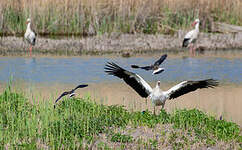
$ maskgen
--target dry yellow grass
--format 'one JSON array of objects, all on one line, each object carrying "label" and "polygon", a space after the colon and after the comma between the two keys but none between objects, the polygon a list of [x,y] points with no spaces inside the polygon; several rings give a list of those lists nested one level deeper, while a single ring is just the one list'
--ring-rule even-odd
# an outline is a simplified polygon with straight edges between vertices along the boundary
[{"label": "dry yellow grass", "polygon": [[25,21],[29,16],[34,22],[36,30],[40,33],[65,34],[92,34],[108,32],[121,32],[132,33],[136,32],[151,33],[161,33],[168,32],[182,28],[188,28],[192,20],[199,17],[202,22],[201,29],[206,31],[209,30],[211,21],[219,21],[233,24],[242,25],[242,0],[160,0],[37,0],[33,1],[27,0],[0,0],[0,32],[5,33],[23,33],[25,29]]}]

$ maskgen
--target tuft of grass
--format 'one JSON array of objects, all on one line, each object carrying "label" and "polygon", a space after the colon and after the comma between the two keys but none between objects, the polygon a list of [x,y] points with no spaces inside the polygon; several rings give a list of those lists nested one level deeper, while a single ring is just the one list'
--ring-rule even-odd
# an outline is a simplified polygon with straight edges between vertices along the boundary
[{"label": "tuft of grass", "polygon": [[129,135],[125,135],[120,133],[116,133],[112,135],[111,140],[113,142],[119,142],[123,143],[132,142],[133,141],[133,137]]},{"label": "tuft of grass", "polygon": [[[213,117],[206,114],[196,109],[188,110],[177,110],[169,115],[164,109],[159,115],[153,115],[150,111],[140,112],[129,112],[121,106],[108,106],[96,104],[88,96],[84,98],[79,98],[63,99],[54,110],[52,101],[41,101],[37,104],[31,104],[28,99],[25,98],[24,94],[11,92],[10,87],[0,95],[0,144],[2,149],[7,147],[11,149],[48,149],[76,149],[87,148],[87,144],[95,143],[96,137],[102,133],[111,134],[111,141],[116,142],[129,143],[134,141],[132,136],[119,133],[115,133],[114,129],[121,128],[125,129],[128,125],[137,126],[147,126],[152,128],[159,124],[168,124],[176,128],[188,131],[196,134],[196,140],[205,140],[210,145],[214,145],[216,140],[241,142],[240,127],[234,123],[223,120],[217,120]],[[184,142],[173,143],[174,148],[184,148],[186,144],[190,144],[184,136]],[[147,144],[155,148],[157,147],[159,141],[155,140],[151,140]],[[170,134],[169,138],[171,142],[176,141],[177,136],[174,131],[174,134]],[[109,149],[106,145],[101,143],[97,146]]]},{"label": "tuft of grass", "polygon": [[177,128],[182,128],[187,129],[191,128],[194,130],[198,137],[206,139],[208,135],[212,133],[214,136],[220,140],[222,139],[225,140],[229,140],[239,136],[240,132],[239,127],[236,123],[229,122],[222,120],[216,120],[215,117],[206,115],[206,114],[201,111],[196,109],[189,110],[183,109],[185,110],[178,110],[174,112],[174,116],[172,118],[172,123],[174,123],[174,127]]}]

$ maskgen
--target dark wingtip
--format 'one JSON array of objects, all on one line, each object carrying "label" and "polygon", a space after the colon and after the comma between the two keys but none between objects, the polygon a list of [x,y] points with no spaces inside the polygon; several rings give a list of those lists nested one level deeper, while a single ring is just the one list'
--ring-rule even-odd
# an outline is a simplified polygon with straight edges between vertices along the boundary
[{"label": "dark wingtip", "polygon": [[208,86],[209,87],[213,88],[214,87],[219,86],[219,84],[218,80],[212,79],[207,79],[206,82]]},{"label": "dark wingtip", "polygon": [[82,84],[81,87],[83,88],[88,86],[88,84]]},{"label": "dark wingtip", "polygon": [[139,66],[135,65],[131,65],[132,68],[141,68]]}]

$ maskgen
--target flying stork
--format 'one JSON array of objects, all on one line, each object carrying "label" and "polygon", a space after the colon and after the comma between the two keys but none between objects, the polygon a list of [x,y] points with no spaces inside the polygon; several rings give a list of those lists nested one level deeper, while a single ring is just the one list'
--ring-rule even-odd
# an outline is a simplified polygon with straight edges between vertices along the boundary
[{"label": "flying stork", "polygon": [[55,108],[56,103],[63,97],[67,95],[69,95],[69,97],[71,97],[75,96],[75,92],[74,94],[75,90],[77,90],[79,88],[83,88],[89,86],[86,84],[81,84],[83,85],[79,85],[73,89],[72,90],[63,92],[60,96],[56,99],[54,107]]},{"label": "flying stork", "polygon": [[118,77],[122,79],[140,95],[141,97],[146,98],[150,98],[154,106],[154,114],[155,112],[155,106],[162,106],[162,110],[164,107],[165,103],[167,99],[169,100],[173,99],[190,92],[194,91],[198,89],[207,88],[212,88],[218,86],[218,81],[213,79],[209,79],[194,81],[184,81],[174,86],[168,90],[163,92],[160,88],[160,81],[157,82],[156,87],[152,89],[150,85],[141,77],[137,74],[133,73],[122,68],[116,64],[112,62],[108,62],[105,66],[105,72],[109,74],[109,75],[113,75]]},{"label": "flying stork", "polygon": [[131,65],[132,68],[140,68],[148,71],[149,70],[153,70],[153,74],[152,72],[153,76],[154,74],[158,74],[164,71],[164,68],[159,68],[159,65],[167,58],[167,54],[165,54],[161,56],[159,60],[158,60],[153,64],[149,66],[140,67],[140,66],[135,65]]}]

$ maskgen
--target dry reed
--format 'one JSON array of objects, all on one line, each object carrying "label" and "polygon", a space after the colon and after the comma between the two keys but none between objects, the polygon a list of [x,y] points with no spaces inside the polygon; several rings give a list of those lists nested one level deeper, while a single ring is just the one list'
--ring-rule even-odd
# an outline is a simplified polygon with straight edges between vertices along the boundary
[{"label": "dry reed", "polygon": [[204,31],[209,31],[211,22],[214,21],[219,21],[238,25],[242,25],[242,0],[160,0],[37,0],[33,1],[29,0],[0,0],[0,33],[5,33],[15,34],[19,33],[23,34],[26,28],[25,21],[29,16],[33,21],[34,27],[39,34],[76,34],[85,35],[100,34],[108,32],[141,33],[170,33],[179,29],[183,29],[190,28],[190,24],[195,18],[199,17],[201,21],[201,29]]}]

